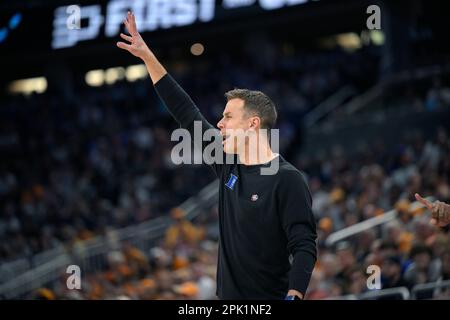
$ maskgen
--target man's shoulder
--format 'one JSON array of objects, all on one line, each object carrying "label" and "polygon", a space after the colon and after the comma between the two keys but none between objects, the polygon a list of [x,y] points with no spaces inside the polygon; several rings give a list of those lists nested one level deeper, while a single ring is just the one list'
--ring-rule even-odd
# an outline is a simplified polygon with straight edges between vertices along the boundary
[{"label": "man's shoulder", "polygon": [[281,159],[279,167],[279,171],[280,175],[286,176],[290,175],[301,176],[305,176],[304,172],[303,172],[297,168],[289,162],[283,158],[281,156]]},{"label": "man's shoulder", "polygon": [[285,183],[283,182],[290,183],[288,182],[296,183],[307,184],[306,174],[287,161],[283,159],[280,164],[279,169],[278,175],[280,180],[280,182]]}]

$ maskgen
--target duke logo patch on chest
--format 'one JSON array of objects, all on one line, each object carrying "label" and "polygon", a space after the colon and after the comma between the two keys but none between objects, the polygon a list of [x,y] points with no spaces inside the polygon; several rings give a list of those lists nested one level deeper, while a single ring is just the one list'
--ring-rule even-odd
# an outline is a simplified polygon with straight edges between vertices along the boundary
[{"label": "duke logo patch on chest", "polygon": [[230,175],[229,179],[225,185],[230,189],[233,190],[235,185],[238,178],[238,177],[233,174],[230,174]]}]

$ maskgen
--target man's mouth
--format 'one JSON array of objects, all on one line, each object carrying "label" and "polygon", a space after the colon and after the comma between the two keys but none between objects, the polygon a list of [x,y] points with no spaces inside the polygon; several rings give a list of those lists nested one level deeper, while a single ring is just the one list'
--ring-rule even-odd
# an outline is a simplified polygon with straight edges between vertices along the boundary
[{"label": "man's mouth", "polygon": [[224,144],[226,140],[230,137],[229,133],[228,135],[222,135],[222,144]]}]

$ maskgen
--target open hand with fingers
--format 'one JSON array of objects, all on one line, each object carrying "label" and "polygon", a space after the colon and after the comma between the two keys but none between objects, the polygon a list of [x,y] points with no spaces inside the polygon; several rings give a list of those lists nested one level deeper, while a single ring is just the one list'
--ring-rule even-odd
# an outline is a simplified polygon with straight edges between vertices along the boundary
[{"label": "open hand with fingers", "polygon": [[435,225],[437,225],[441,227],[445,226],[450,223],[450,205],[440,201],[436,201],[433,203],[421,197],[420,195],[416,193],[415,198],[424,205],[431,211],[432,217],[431,223]]},{"label": "open hand with fingers", "polygon": [[128,51],[135,56],[140,58],[144,60],[152,54],[150,50],[146,44],[137,30],[136,22],[135,17],[133,13],[129,11],[125,20],[124,19],[124,23],[130,35],[131,36],[121,33],[120,37],[129,43],[122,42],[118,42],[117,45],[120,48]]}]

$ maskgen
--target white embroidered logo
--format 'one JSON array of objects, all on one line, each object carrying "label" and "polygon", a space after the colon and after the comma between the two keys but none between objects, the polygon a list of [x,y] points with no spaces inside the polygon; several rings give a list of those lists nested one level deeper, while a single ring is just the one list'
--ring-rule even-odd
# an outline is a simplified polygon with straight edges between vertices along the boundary
[{"label": "white embroidered logo", "polygon": [[251,197],[251,201],[253,201],[253,202],[258,200],[258,198],[259,198],[257,194],[253,194]]}]

